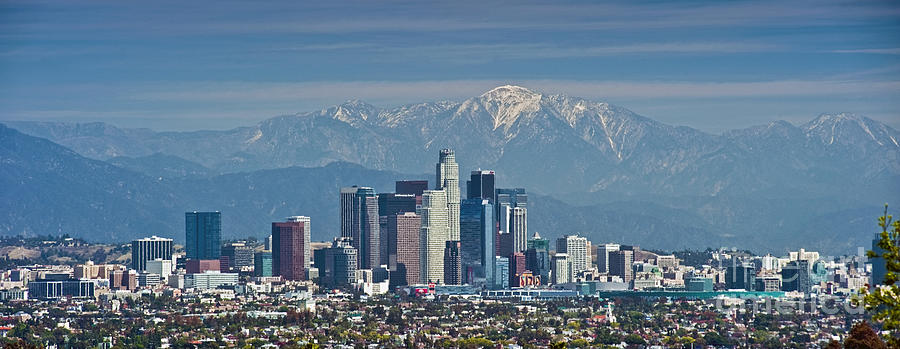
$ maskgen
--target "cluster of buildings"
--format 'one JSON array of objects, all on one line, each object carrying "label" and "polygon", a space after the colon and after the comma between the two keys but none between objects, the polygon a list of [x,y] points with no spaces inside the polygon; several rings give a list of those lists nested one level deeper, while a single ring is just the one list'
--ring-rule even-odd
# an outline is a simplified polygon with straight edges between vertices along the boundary
[{"label": "cluster of buildings", "polygon": [[705,265],[683,265],[676,256],[654,253],[635,246],[607,243],[595,245],[584,236],[566,235],[551,241],[528,231],[528,195],[524,188],[497,188],[494,170],[472,170],[464,198],[460,192],[458,167],[453,150],[440,150],[433,188],[426,179],[397,181],[393,193],[378,193],[372,188],[359,185],[340,189],[340,236],[329,243],[312,245],[310,216],[292,216],[271,224],[271,233],[263,246],[241,242],[221,243],[221,212],[185,212],[185,253],[176,253],[173,240],[156,236],[132,241],[130,266],[88,263],[75,266],[35,266],[6,271],[2,276],[0,299],[96,298],[99,293],[123,293],[145,288],[201,291],[225,289],[238,290],[269,290],[287,286],[291,289],[345,291],[376,295],[393,291],[418,294],[486,295],[496,297],[521,296],[542,298],[627,291],[706,292],[727,291],[762,292],[769,296],[790,293],[852,294],[869,282],[868,276],[883,277],[883,266],[868,264],[858,258],[847,261],[824,260],[815,252],[800,250],[782,258],[727,251],[717,251]]}]

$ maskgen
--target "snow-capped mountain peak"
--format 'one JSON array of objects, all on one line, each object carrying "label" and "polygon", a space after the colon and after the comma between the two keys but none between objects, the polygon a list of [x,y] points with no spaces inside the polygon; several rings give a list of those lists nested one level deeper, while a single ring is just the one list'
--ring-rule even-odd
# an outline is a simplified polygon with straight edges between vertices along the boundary
[{"label": "snow-capped mountain peak", "polygon": [[494,130],[502,127],[509,128],[524,114],[537,112],[541,107],[541,101],[542,95],[520,86],[508,85],[498,87],[486,92],[479,97],[479,102],[492,117]]}]

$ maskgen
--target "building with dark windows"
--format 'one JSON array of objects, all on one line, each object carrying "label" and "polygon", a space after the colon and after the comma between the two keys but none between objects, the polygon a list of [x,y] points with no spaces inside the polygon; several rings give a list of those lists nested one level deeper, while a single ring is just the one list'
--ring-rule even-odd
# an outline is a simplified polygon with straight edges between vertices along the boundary
[{"label": "building with dark windows", "polygon": [[550,262],[549,247],[550,245],[549,240],[541,238],[541,237],[536,231],[531,240],[528,241],[525,254],[526,258],[526,269],[530,270],[534,276],[539,276],[541,280],[545,282],[549,281],[551,267]]},{"label": "building with dark windows", "polygon": [[494,280],[493,289],[505,289],[509,288],[509,279],[510,267],[509,258],[505,257],[495,256],[494,268]]},{"label": "building with dark windows", "polygon": [[47,300],[65,298],[94,298],[96,285],[93,281],[74,279],[57,280],[39,279],[28,283],[28,298]]},{"label": "building with dark windows", "polygon": [[420,243],[419,238],[421,222],[420,216],[413,212],[403,212],[405,213],[391,215],[387,217],[387,225],[389,245],[389,261],[388,265],[391,272],[391,285],[398,286],[407,285],[411,285],[420,283]]},{"label": "building with dark windows", "polygon": [[331,247],[324,249],[324,268],[320,268],[320,283],[323,287],[330,288],[348,288],[355,284],[356,280],[358,258],[356,249],[347,238],[335,238]]},{"label": "building with dark windows", "polygon": [[470,181],[467,181],[467,199],[480,199],[487,200],[493,203],[495,198],[495,172],[491,170],[479,170],[481,169],[470,172]]},{"label": "building with dark windows", "polygon": [[612,275],[621,277],[626,284],[630,284],[633,280],[633,270],[632,268],[634,260],[634,252],[631,250],[621,250],[612,252],[609,255],[609,274]]},{"label": "building with dark windows", "polygon": [[428,190],[428,180],[406,180],[402,181],[395,181],[395,194],[409,194],[417,196],[417,204],[421,204],[421,198],[425,190]]},{"label": "building with dark windows", "polygon": [[220,212],[194,212],[185,212],[185,222],[186,240],[185,245],[186,255],[186,259],[219,259],[221,256],[221,216]]},{"label": "building with dark windows", "polygon": [[222,255],[228,259],[228,267],[232,269],[238,269],[242,267],[247,267],[252,266],[254,262],[253,258],[254,252],[253,248],[242,242],[228,243],[222,249]]},{"label": "building with dark windows", "polygon": [[810,283],[811,266],[808,260],[795,260],[790,262],[782,268],[781,274],[782,278],[782,290],[788,292],[792,291],[804,293],[810,293],[812,284]]},{"label": "building with dark windows", "polygon": [[755,268],[752,263],[737,262],[733,265],[726,267],[725,272],[725,281],[727,289],[737,289],[750,291],[754,290],[756,282],[756,273]]},{"label": "building with dark windows", "polygon": [[155,236],[151,237],[132,241],[132,268],[138,271],[145,271],[147,267],[146,262],[158,259],[169,260],[173,260],[174,245],[172,239],[162,238]]},{"label": "building with dark windows", "polygon": [[273,222],[272,225],[272,270],[273,276],[280,276],[286,280],[301,281],[306,279],[305,233],[308,222],[300,220],[289,221],[283,222]]},{"label": "building with dark windows", "polygon": [[273,256],[272,252],[266,251],[262,251],[264,252],[259,252],[254,255],[254,276],[261,277],[269,277],[273,276]]},{"label": "building with dark windows", "polygon": [[362,269],[369,269],[379,266],[381,262],[380,253],[381,249],[380,238],[380,228],[378,204],[377,196],[373,188],[353,186],[341,188],[341,236],[350,239],[352,246],[358,250],[358,266]]},{"label": "building with dark windows", "polygon": [[524,254],[519,252],[515,252],[509,256],[509,285],[512,287],[519,287],[524,286],[520,284],[521,278],[525,273],[527,271],[526,266],[526,258]]},{"label": "building with dark windows", "polygon": [[412,194],[383,193],[378,195],[379,223],[380,235],[380,256],[381,258],[380,265],[391,265],[391,252],[397,248],[391,245],[396,242],[390,236],[388,229],[388,223],[389,217],[411,212],[416,213],[417,199],[416,195]]},{"label": "building with dark windows", "polygon": [[461,204],[460,215],[461,257],[466,283],[473,283],[473,278],[484,278],[488,284],[492,284],[495,258],[494,217],[494,210],[490,200],[480,198],[466,199]]},{"label": "building with dark windows", "polygon": [[446,241],[446,245],[444,253],[444,284],[453,285],[458,285],[462,284],[462,279],[463,275],[462,270],[462,266],[460,260],[460,253],[461,245],[460,241],[452,241]]}]

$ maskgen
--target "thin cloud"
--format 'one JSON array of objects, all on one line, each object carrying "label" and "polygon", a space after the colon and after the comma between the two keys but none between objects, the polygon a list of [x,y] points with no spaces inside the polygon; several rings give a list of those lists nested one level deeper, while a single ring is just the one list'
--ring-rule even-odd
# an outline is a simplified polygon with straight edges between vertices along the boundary
[{"label": "thin cloud", "polygon": [[247,82],[212,83],[189,84],[186,89],[176,90],[168,88],[131,95],[133,100],[179,102],[270,102],[303,100],[334,101],[358,98],[363,100],[379,102],[408,102],[449,98],[454,99],[476,96],[495,86],[511,83],[533,88],[546,93],[559,93],[590,98],[697,98],[811,96],[854,95],[900,95],[900,81],[850,81],[794,80],[743,82],[582,81],[574,80],[454,80],[450,81],[378,81],[271,83]]},{"label": "thin cloud", "polygon": [[836,53],[852,53],[875,54],[900,55],[900,48],[871,48],[869,49],[852,49],[836,50],[830,51]]}]

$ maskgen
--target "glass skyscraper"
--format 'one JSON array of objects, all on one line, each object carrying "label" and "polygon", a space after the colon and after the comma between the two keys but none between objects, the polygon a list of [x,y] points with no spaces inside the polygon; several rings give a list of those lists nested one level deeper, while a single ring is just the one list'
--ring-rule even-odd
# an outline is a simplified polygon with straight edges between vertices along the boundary
[{"label": "glass skyscraper", "polygon": [[[461,205],[460,221],[461,249],[461,262],[466,275],[472,274],[477,278],[483,277],[489,285],[493,283],[494,262],[495,262],[493,205],[487,200],[479,198],[471,198],[463,201]],[[473,279],[465,281],[472,283]]]},{"label": "glass skyscraper", "polygon": [[221,216],[220,212],[200,212],[194,211],[185,213],[185,224],[186,240],[185,244],[186,254],[186,259],[209,260],[214,259],[218,260],[221,256]]}]

